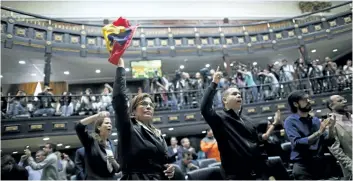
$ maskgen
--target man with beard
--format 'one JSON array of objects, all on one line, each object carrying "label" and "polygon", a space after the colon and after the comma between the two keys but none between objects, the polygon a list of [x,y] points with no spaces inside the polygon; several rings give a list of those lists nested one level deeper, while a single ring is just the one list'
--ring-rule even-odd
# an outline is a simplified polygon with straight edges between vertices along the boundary
[{"label": "man with beard", "polygon": [[[324,153],[323,146],[326,144],[332,144],[333,127],[334,121],[331,119],[320,122],[319,118],[310,116],[309,113],[312,110],[311,105],[311,101],[308,94],[303,91],[295,91],[290,94],[288,98],[288,103],[293,114],[287,117],[284,124],[285,131],[291,143],[292,150],[291,151],[290,158],[293,163],[293,175],[296,180],[302,180],[321,179],[325,165],[323,162]],[[326,128],[329,128],[329,133],[326,132]]]},{"label": "man with beard", "polygon": [[341,96],[337,95],[332,95],[327,102],[327,106],[331,111],[330,118],[335,120],[334,128],[334,132],[335,142],[328,148],[333,155],[339,162],[341,166],[344,177],[344,180],[351,180],[352,178],[352,122],[352,118],[347,105],[347,100]]}]

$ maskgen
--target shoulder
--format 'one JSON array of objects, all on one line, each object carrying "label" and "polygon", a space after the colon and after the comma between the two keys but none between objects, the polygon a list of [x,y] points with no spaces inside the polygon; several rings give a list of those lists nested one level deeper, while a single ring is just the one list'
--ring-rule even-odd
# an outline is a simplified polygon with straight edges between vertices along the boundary
[{"label": "shoulder", "polygon": [[285,119],[284,124],[285,127],[294,125],[297,120],[298,122],[298,120],[295,115],[290,115]]},{"label": "shoulder", "polygon": [[312,120],[314,124],[320,124],[321,121],[320,120],[318,117],[313,117]]}]

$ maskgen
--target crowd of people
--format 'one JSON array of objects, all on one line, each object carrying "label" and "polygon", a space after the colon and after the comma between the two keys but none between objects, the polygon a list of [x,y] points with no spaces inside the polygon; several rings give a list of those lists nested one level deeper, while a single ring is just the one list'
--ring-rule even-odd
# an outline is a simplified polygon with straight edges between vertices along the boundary
[{"label": "crowd of people", "polygon": [[[262,69],[255,64],[248,66],[240,63],[234,62],[230,64],[232,73],[230,75],[224,74],[217,87],[218,89],[214,103],[215,107],[222,107],[221,95],[223,91],[231,87],[239,88],[246,103],[254,103],[272,100],[285,99],[289,93],[295,90],[305,90],[311,95],[326,92],[337,91],[351,89],[353,68],[351,60],[347,60],[345,65],[341,67],[337,67],[336,63],[327,57],[324,62],[318,60],[314,60],[307,64],[300,58],[293,64],[288,63],[285,59],[281,61]],[[108,84],[104,84],[104,90],[99,94],[95,94],[89,88],[75,96],[69,92],[63,92],[61,96],[53,96],[51,87],[44,87],[44,90],[35,97],[27,97],[26,92],[19,90],[14,96],[6,97],[2,96],[1,100],[2,106],[2,118],[54,116],[91,115],[100,111],[105,111],[114,112],[112,104],[112,87]],[[134,93],[127,95],[131,98],[143,92],[152,94],[152,98],[156,106],[156,110],[170,110],[174,111],[183,109],[200,108],[200,100],[207,86],[211,81],[215,69],[203,68],[193,76],[188,73],[181,70],[177,71],[175,77],[169,77],[165,75],[161,77],[156,77],[150,80],[150,86],[144,89],[139,86],[138,93]]]},{"label": "crowd of people", "polygon": [[[217,88],[220,84],[224,74],[217,69],[213,74],[210,84],[204,90],[200,107],[201,113],[210,127],[205,138],[201,140],[200,145],[202,152],[196,152],[187,138],[182,139],[179,147],[175,138],[171,138],[171,144],[169,148],[160,130],[153,126],[152,122],[155,109],[154,97],[146,93],[141,93],[130,99],[126,92],[126,80],[124,63],[121,58],[116,69],[116,75],[111,95],[118,135],[118,146],[114,146],[109,138],[112,132],[112,124],[109,111],[102,111],[80,120],[76,127],[77,135],[83,147],[77,150],[74,163],[67,155],[60,156],[53,144],[46,143],[44,148],[36,153],[36,161],[31,156],[31,151],[26,149],[18,165],[10,155],[2,156],[1,171],[2,179],[14,179],[25,180],[35,177],[44,180],[78,179],[97,180],[165,180],[171,179],[184,180],[186,174],[200,170],[206,165],[201,162],[203,158],[213,159],[213,163],[219,162],[218,168],[222,170],[222,178],[231,180],[268,179],[272,177],[280,179],[276,170],[268,165],[268,159],[260,145],[268,141],[276,128],[281,127],[291,145],[290,159],[293,164],[292,174],[295,179],[305,180],[316,179],[327,179],[322,171],[326,164],[324,159],[325,147],[329,150],[341,166],[343,175],[342,179],[352,179],[352,145],[352,113],[343,97],[339,95],[332,95],[327,102],[327,106],[331,111],[327,118],[322,120],[312,114],[310,94],[304,91],[292,91],[288,96],[288,103],[292,114],[283,120],[280,110],[276,112],[273,121],[266,122],[266,128],[261,132],[251,120],[242,114],[243,94],[239,88],[229,87],[222,92],[221,101],[224,109],[216,112],[214,100],[219,92]],[[93,133],[89,134],[86,127],[93,123]]]}]

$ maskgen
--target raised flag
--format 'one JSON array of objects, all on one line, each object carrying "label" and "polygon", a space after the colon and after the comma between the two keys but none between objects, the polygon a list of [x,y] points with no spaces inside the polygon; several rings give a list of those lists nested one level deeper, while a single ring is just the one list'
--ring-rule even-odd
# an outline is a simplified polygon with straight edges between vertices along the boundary
[{"label": "raised flag", "polygon": [[121,17],[115,21],[111,24],[109,24],[103,27],[103,36],[106,42],[106,47],[107,49],[110,53],[109,62],[115,65],[117,65],[118,64],[121,57],[125,51],[129,46],[131,42],[135,32],[138,26],[131,26],[128,20],[124,18]]}]

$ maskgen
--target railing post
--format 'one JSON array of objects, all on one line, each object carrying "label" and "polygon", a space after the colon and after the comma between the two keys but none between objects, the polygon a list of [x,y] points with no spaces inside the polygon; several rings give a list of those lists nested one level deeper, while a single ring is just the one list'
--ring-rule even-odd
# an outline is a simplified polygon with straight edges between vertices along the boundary
[{"label": "railing post", "polygon": [[44,86],[49,86],[50,82],[51,66],[51,60],[52,54],[50,53],[45,53],[45,59],[44,74]]}]

